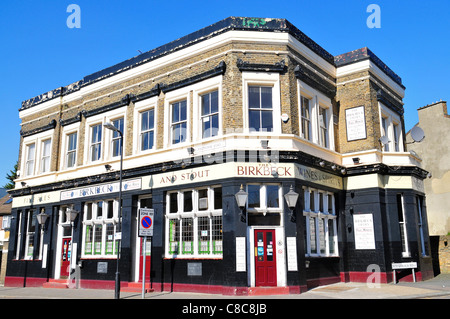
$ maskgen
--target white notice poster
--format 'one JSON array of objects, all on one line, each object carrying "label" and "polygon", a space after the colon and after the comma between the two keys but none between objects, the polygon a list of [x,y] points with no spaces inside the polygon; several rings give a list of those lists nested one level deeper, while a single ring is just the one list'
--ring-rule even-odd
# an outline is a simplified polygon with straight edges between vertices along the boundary
[{"label": "white notice poster", "polygon": [[246,238],[244,237],[236,237],[236,271],[239,272],[245,272],[246,270]]},{"label": "white notice poster", "polygon": [[365,121],[364,106],[361,106],[352,108],[345,110],[346,125],[347,135],[347,141],[351,141],[358,140],[366,138],[366,126]]},{"label": "white notice poster", "polygon": [[373,222],[373,218],[372,214],[357,214],[353,216],[354,225],[355,245],[355,249],[375,249],[375,239]]},{"label": "white notice poster", "polygon": [[296,271],[298,270],[297,263],[297,252],[296,241],[296,237],[287,237],[287,249],[288,267],[288,271]]}]

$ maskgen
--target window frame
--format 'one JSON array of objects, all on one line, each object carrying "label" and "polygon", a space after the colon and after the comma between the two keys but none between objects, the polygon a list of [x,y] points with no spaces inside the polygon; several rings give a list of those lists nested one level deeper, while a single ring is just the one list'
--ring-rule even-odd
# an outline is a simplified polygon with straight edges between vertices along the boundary
[{"label": "window frame", "polygon": [[390,141],[382,147],[382,152],[390,152],[395,153],[404,152],[405,148],[403,141],[403,128],[401,118],[401,116],[378,101],[379,110],[380,132],[382,137],[384,130],[385,135]]},{"label": "window frame", "polygon": [[[111,147],[110,152],[110,156],[108,156],[112,159],[119,157],[120,157],[121,145],[119,145],[125,141],[121,141],[121,139],[120,134],[116,131],[108,130],[110,135],[110,145]],[[122,132],[123,136],[125,136],[125,117],[123,116],[118,116],[120,117],[115,117],[110,119],[110,123],[112,124]],[[120,124],[118,128],[116,124]],[[116,147],[115,144],[119,144]],[[117,155],[115,152],[117,149]],[[119,123],[122,122],[121,124]]]},{"label": "window frame", "polygon": [[[336,204],[335,194],[324,190],[306,186],[303,187],[304,197],[304,205],[303,214],[305,229],[305,257],[335,257],[339,256],[338,245],[337,223]],[[330,195],[331,197],[331,212],[329,205]],[[321,225],[323,228],[323,236],[321,236]],[[311,198],[312,198],[314,202],[311,206]],[[322,193],[322,202],[320,202],[321,197],[320,196]],[[330,228],[330,221],[332,222],[331,229]]]},{"label": "window frame", "polygon": [[[49,169],[51,169],[51,157],[53,146],[53,140],[54,128],[43,132],[28,136],[23,138],[22,145],[21,165],[20,165],[22,173],[24,177],[32,177],[47,174],[51,171],[45,172],[41,171],[42,163],[41,165],[42,151],[42,145],[44,141],[49,140],[51,141],[50,150],[50,162]],[[29,150],[28,147],[34,143],[34,151],[33,153],[34,157],[31,171],[32,170],[31,174],[28,174],[27,166]]]},{"label": "window frame", "polygon": [[32,260],[34,259],[35,249],[36,249],[35,244],[36,226],[38,225],[36,217],[37,213],[37,208],[32,208],[34,209],[27,209],[26,212],[27,217],[26,217],[25,240],[25,246],[24,259],[27,260]]},{"label": "window frame", "polygon": [[404,194],[402,193],[396,193],[397,212],[399,228],[400,241],[402,245],[402,257],[406,258],[411,257],[411,253],[408,240],[407,221],[406,217],[407,217],[405,209],[405,201]]},{"label": "window frame", "polygon": [[[34,142],[26,144],[25,149],[26,150],[25,155],[25,174],[23,174],[27,177],[30,176],[34,176],[36,161],[36,142],[32,141]],[[30,152],[30,147],[33,146],[33,150],[34,151]],[[30,158],[30,154],[33,154],[33,158],[31,160]]]},{"label": "window frame", "polygon": [[[215,195],[216,189],[220,188],[222,193],[222,187],[217,185],[194,188],[184,189],[167,192],[165,196],[166,200],[165,225],[165,258],[180,259],[223,259],[223,234],[221,238],[214,240],[214,219],[220,219],[219,228],[223,229],[223,220],[222,199],[220,203],[220,208],[216,208]],[[199,193],[205,189],[207,193],[207,209],[201,209],[201,199],[206,197],[200,197]],[[199,222],[207,218],[208,234],[203,236],[205,229],[200,232],[202,225],[199,226]],[[186,203],[185,194],[190,193],[192,206],[185,207]],[[176,200],[176,211],[172,206],[171,197]],[[200,240],[207,235],[207,240]]]},{"label": "window frame", "polygon": [[[192,140],[205,142],[206,141],[212,140],[223,135],[222,112],[223,111],[222,104],[222,82],[223,76],[219,75],[192,85],[187,88],[192,91],[193,102],[192,113],[193,111],[192,136]],[[210,93],[214,91],[218,91],[218,128],[217,135],[205,137],[203,137],[202,126],[202,95]]]},{"label": "window frame", "polygon": [[[72,132],[66,133],[66,141],[67,149],[66,147],[65,166],[67,168],[73,168],[77,166],[77,162],[78,144],[78,131],[74,131]],[[72,139],[71,138],[74,134],[75,136],[75,148],[73,149],[70,148]],[[73,157],[73,165],[69,166],[69,157]]]},{"label": "window frame", "polygon": [[[280,77],[279,73],[270,73],[248,72],[244,71],[242,74],[243,100],[243,117],[244,133],[255,135],[263,135],[267,136],[274,135],[279,135],[282,133],[281,128],[281,105],[280,82]],[[266,131],[250,131],[250,122],[249,87],[252,86],[272,87],[272,131],[268,132]]]},{"label": "window frame", "polygon": [[[311,143],[328,150],[335,151],[333,119],[333,108],[331,99],[326,96],[322,93],[301,81],[297,79],[298,99],[299,125],[299,135],[302,140]],[[309,99],[310,123],[309,121],[310,129],[309,138],[305,137],[303,123],[302,103],[304,98]],[[320,111],[322,108],[325,112],[326,116],[326,132],[325,145],[323,145],[322,132],[322,127],[320,121]]]},{"label": "window frame", "polygon": [[[126,130],[127,126],[127,109],[126,105],[121,107],[101,114],[87,117],[84,129],[85,130],[84,153],[83,163],[87,165],[101,164],[108,160],[117,160],[119,156],[112,157],[112,143],[113,131],[105,128],[104,123],[111,123],[119,118],[123,118],[124,127],[122,132],[123,136],[124,155],[125,157],[125,147],[127,144],[127,134]],[[92,161],[92,128],[97,125],[101,125],[101,137],[100,142],[95,142],[100,144],[100,155],[99,159]]]},{"label": "window frame", "polygon": [[[119,202],[117,198],[109,198],[111,199],[96,200],[85,202],[83,206],[82,237],[81,258],[90,259],[105,259],[117,257],[117,252],[120,248],[119,244],[120,240],[115,237],[115,233],[120,233],[119,224]],[[108,212],[111,205],[113,214],[112,217],[108,217]],[[112,226],[112,234],[108,234],[108,226]],[[99,203],[101,203],[101,216],[99,213]],[[88,216],[89,207],[91,207],[91,215]],[[96,231],[100,231],[100,236],[97,235]],[[99,250],[97,246],[98,242],[100,242]],[[100,237],[100,241],[96,239]],[[112,240],[109,239],[110,236]]]},{"label": "window frame", "polygon": [[[311,108],[312,98],[308,97],[304,94],[300,96],[300,136],[305,139],[312,142],[312,137],[311,118]],[[308,117],[306,117],[305,118],[303,110],[307,109],[308,113]],[[308,106],[304,108],[304,100],[308,101]],[[307,122],[307,130],[305,129],[306,123],[304,122]],[[306,130],[307,132],[307,137],[306,134]]]},{"label": "window frame", "polygon": [[[158,125],[156,125],[158,122],[158,116],[159,114],[157,104],[159,97],[155,96],[135,103],[134,112],[134,121],[137,121],[137,125],[133,125],[133,149],[134,154],[144,154],[154,152],[157,148],[158,134],[160,133]],[[153,121],[154,119],[153,128],[153,147],[150,149],[142,149],[142,114],[153,109]],[[151,131],[150,129],[145,132]]]},{"label": "window frame", "polygon": [[[51,138],[47,138],[49,139],[42,139],[40,143],[41,147],[41,150],[40,155],[41,153],[40,162],[40,173],[47,173],[51,171],[51,163],[52,147],[53,147]],[[46,152],[46,147],[45,147],[47,142],[49,143],[48,154]],[[48,167],[44,167],[47,165],[45,165],[47,162]]]},{"label": "window frame", "polygon": [[[188,99],[186,98],[175,101],[173,101],[169,104],[170,124],[169,122],[170,128],[169,132],[170,138],[170,144],[174,146],[180,145],[184,144],[188,142],[188,133],[189,129],[188,124],[189,120],[188,115]],[[177,104],[178,108],[179,118],[177,121],[174,121],[174,109]],[[186,117],[181,120],[182,110],[183,105],[186,108],[185,113]],[[180,132],[176,134],[179,138],[179,142],[174,142],[175,132]],[[185,124],[184,130],[186,131],[183,136],[183,124]]]},{"label": "window frame", "polygon": [[[89,157],[88,162],[91,163],[98,162],[102,160],[103,158],[102,141],[103,143],[103,123],[99,122],[88,125],[90,126],[89,127],[89,144],[88,142],[89,151],[88,155]],[[97,128],[95,127],[99,127],[100,136],[99,141],[93,141],[94,137],[94,128]],[[94,147],[98,145],[99,147],[98,153],[98,158],[96,155],[96,159],[93,159],[94,153]]]}]

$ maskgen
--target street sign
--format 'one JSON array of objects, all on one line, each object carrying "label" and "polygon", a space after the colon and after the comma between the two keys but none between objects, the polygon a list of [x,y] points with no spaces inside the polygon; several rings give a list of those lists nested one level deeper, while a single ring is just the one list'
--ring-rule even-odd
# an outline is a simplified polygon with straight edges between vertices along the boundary
[{"label": "street sign", "polygon": [[139,214],[140,218],[139,219],[139,237],[153,236],[153,227],[154,209],[145,208],[141,208]]},{"label": "street sign", "polygon": [[404,269],[412,269],[417,268],[417,263],[415,262],[404,262],[402,263],[392,263],[392,268],[393,270]]}]

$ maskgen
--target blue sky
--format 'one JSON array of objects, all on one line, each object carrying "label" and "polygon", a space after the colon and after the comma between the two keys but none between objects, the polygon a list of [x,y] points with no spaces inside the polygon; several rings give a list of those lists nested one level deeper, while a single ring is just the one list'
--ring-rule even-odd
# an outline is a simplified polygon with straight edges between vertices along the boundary
[{"label": "blue sky", "polygon": [[[159,1],[129,0],[125,1],[109,0],[26,0],[16,1],[2,1],[0,8],[0,36],[1,40],[0,95],[2,102],[2,115],[0,119],[1,148],[0,167],[0,187],[6,183],[6,175],[18,159],[20,123],[18,113],[22,101],[81,79],[85,76],[140,54],[138,50],[145,52],[230,16],[285,18],[332,54],[336,55],[367,46],[384,62],[401,77],[406,88],[405,105],[405,125],[407,131],[418,121],[417,108],[437,101],[450,99],[450,63],[448,59],[450,55],[450,0],[421,0],[348,0],[344,1],[326,0],[319,1],[287,0],[270,1],[266,0],[229,1],[205,0],[178,1],[170,0]],[[381,8],[381,28],[368,28],[366,22],[369,15],[366,8],[373,3]],[[81,28],[67,28],[66,21],[70,14],[66,8],[71,4],[77,4],[81,10]]]}]

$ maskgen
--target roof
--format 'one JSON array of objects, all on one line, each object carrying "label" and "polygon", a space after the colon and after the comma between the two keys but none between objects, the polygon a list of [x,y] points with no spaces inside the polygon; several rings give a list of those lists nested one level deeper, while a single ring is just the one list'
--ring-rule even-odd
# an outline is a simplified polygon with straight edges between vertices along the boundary
[{"label": "roof", "polygon": [[12,205],[12,199],[9,194],[7,194],[0,198],[0,215],[9,214],[11,213]]},{"label": "roof", "polygon": [[359,61],[365,59],[370,59],[395,81],[401,85],[401,79],[368,49],[364,48],[340,55],[335,57],[323,48],[285,19],[259,18],[237,17],[229,17],[178,39],[117,64],[86,76],[82,79],[64,87],[60,87],[22,102],[22,106],[19,111],[24,110],[49,100],[75,92],[86,86],[128,70],[135,68],[141,65],[159,58],[216,36],[225,32],[233,30],[275,32],[284,32],[288,33],[330,64],[334,66],[338,66]]}]

